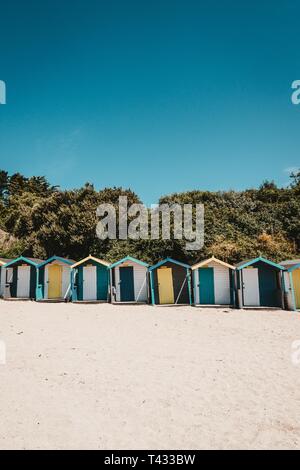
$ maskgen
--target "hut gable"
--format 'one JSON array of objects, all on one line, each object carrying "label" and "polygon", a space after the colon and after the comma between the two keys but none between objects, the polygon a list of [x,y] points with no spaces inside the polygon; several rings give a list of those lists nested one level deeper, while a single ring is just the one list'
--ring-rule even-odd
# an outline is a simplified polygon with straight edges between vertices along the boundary
[{"label": "hut gable", "polygon": [[21,256],[7,262],[4,266],[6,268],[12,266],[18,266],[23,264],[27,264],[36,267],[43,262],[43,260],[36,258],[34,258]]},{"label": "hut gable", "polygon": [[81,266],[85,266],[90,264],[93,265],[97,266],[99,264],[108,267],[110,266],[110,263],[106,261],[95,257],[91,255],[90,255],[85,258],[79,261],[74,263],[71,267],[72,269]]},{"label": "hut gable", "polygon": [[54,264],[72,266],[75,262],[74,260],[57,256],[53,256],[40,263],[38,267],[42,267],[50,264]]}]

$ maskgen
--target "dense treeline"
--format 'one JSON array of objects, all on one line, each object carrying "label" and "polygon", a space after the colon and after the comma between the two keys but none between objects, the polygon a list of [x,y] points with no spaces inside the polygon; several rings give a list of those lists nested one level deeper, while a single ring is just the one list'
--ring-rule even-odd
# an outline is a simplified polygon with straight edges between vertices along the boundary
[{"label": "dense treeline", "polygon": [[213,255],[230,262],[234,262],[261,254],[276,261],[299,256],[300,250],[300,172],[291,174],[291,185],[287,188],[279,188],[272,182],[264,182],[259,189],[251,189],[243,191],[211,192],[198,190],[161,197],[160,203],[203,203],[205,208],[205,244],[201,251],[185,251],[185,240],[123,240],[99,240],[96,236],[96,209],[99,204],[106,202],[112,203],[117,207],[119,195],[127,195],[129,204],[141,201],[133,191],[120,188],[105,188],[97,192],[92,184],[88,183],[82,188],[71,190],[62,190],[56,186],[51,186],[44,176],[27,178],[18,173],[12,175],[0,170],[0,256],[5,257],[21,255],[45,258],[55,254],[78,260],[90,254],[112,261],[129,254],[149,262],[154,262],[168,255],[184,261],[191,262]]}]

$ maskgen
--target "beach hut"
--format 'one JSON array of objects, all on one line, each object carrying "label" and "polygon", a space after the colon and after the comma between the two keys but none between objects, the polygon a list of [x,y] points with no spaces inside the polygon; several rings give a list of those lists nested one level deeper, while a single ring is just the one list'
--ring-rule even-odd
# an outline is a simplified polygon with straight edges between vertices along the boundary
[{"label": "beach hut", "polygon": [[190,266],[186,264],[170,258],[166,258],[155,265],[149,268],[151,292],[151,297],[152,305],[159,304],[191,304],[192,302]]},{"label": "beach hut", "polygon": [[193,275],[193,279],[194,305],[219,305],[230,306],[234,305],[234,275],[235,267],[225,262],[218,259],[213,256],[213,257],[197,263],[191,267]]},{"label": "beach hut", "polygon": [[38,281],[36,295],[36,300],[43,301],[63,301],[68,299],[71,294],[70,278],[71,266],[76,261],[57,256],[53,256],[38,265],[37,270]]},{"label": "beach hut", "polygon": [[285,269],[284,274],[285,299],[285,305],[288,310],[296,310],[300,309],[300,259],[296,259],[294,260],[287,260],[280,263]]},{"label": "beach hut", "polygon": [[71,266],[71,280],[72,302],[78,302],[82,301],[87,302],[107,302],[109,294],[109,274],[108,269],[109,263],[90,255],[89,256],[79,261]]},{"label": "beach hut", "polygon": [[275,263],[262,257],[259,257],[254,259],[242,262],[236,265],[237,306],[238,308],[251,307],[269,307],[284,308],[283,281],[282,271],[284,270],[283,266]]},{"label": "beach hut", "polygon": [[43,261],[39,259],[20,256],[17,258],[10,261],[4,265],[6,272],[6,282],[3,297],[6,299],[36,299],[37,273],[37,267]]},{"label": "beach hut", "polygon": [[116,262],[109,266],[110,274],[111,298],[111,302],[148,303],[148,264],[132,257],[126,255],[126,257]]},{"label": "beach hut", "polygon": [[5,289],[6,277],[6,268],[4,268],[4,265],[11,261],[11,259],[1,258],[0,259],[0,297],[3,297]]}]

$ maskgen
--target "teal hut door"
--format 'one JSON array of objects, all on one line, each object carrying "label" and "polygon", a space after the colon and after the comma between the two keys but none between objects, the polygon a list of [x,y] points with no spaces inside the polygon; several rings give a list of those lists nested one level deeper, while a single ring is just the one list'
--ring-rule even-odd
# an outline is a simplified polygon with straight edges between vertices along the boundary
[{"label": "teal hut door", "polygon": [[76,276],[76,280],[77,292],[77,300],[83,300],[83,267],[81,266],[79,266],[78,271]]},{"label": "teal hut door", "polygon": [[214,269],[210,267],[208,268],[199,268],[198,272],[199,278],[199,294],[200,298],[199,303],[202,304],[214,304],[215,302],[214,287]]},{"label": "teal hut door", "polygon": [[259,281],[260,303],[261,306],[278,307],[280,306],[277,283],[277,273],[274,269],[267,267],[269,266],[264,266],[259,268],[259,275],[258,273]]},{"label": "teal hut door", "polygon": [[8,280],[8,281],[10,284],[10,289],[11,297],[17,298],[17,289],[18,271],[18,267],[16,266],[14,266],[12,275]]},{"label": "teal hut door", "polygon": [[133,301],[135,300],[134,291],[134,281],[133,268],[134,267],[131,266],[127,267],[121,267],[119,268],[120,280],[120,300],[123,301]]},{"label": "teal hut door", "polygon": [[97,300],[107,300],[108,290],[108,272],[106,267],[102,266],[97,266]]}]

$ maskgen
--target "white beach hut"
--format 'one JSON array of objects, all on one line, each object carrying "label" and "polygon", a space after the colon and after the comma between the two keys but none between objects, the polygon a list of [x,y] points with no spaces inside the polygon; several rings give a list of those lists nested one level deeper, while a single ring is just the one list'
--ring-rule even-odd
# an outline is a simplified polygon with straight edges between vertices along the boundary
[{"label": "white beach hut", "polygon": [[193,275],[194,305],[225,305],[227,306],[234,305],[234,273],[235,267],[218,259],[213,256],[213,257],[197,263],[191,267]]}]

